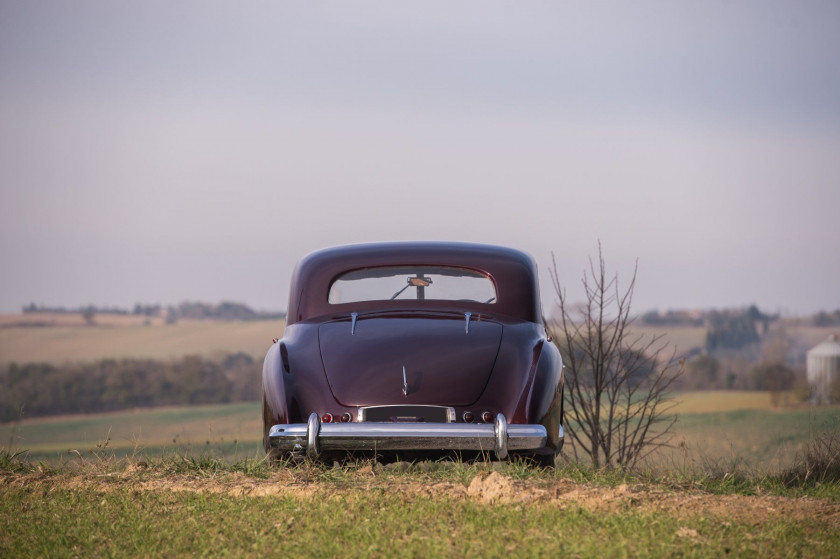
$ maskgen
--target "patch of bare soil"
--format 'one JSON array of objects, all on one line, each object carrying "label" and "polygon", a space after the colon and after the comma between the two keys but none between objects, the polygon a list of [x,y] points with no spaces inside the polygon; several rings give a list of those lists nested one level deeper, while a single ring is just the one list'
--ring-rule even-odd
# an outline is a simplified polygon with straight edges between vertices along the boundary
[{"label": "patch of bare soil", "polygon": [[782,519],[813,522],[840,529],[840,503],[822,499],[767,496],[716,495],[698,491],[676,491],[645,485],[602,487],[576,483],[570,480],[542,481],[522,481],[513,479],[495,471],[474,477],[468,485],[450,481],[428,481],[379,475],[370,468],[363,468],[341,480],[324,480],[279,470],[268,479],[258,479],[239,474],[222,474],[212,477],[165,474],[132,470],[118,473],[61,475],[38,473],[0,475],[0,487],[26,487],[48,491],[59,489],[93,489],[99,491],[128,488],[133,490],[179,492],[204,492],[246,497],[262,497],[277,496],[301,499],[345,497],[373,492],[404,495],[408,498],[435,498],[464,499],[491,506],[515,503],[558,507],[563,510],[585,509],[594,512],[614,513],[632,511],[644,513],[661,513],[679,517],[709,517],[756,526]]},{"label": "patch of bare soil", "polygon": [[716,495],[698,491],[673,491],[643,486],[632,486],[622,485],[615,488],[592,487],[584,485],[558,483],[553,489],[551,500],[562,508],[579,507],[595,511],[614,512],[633,510],[645,512],[659,512],[681,517],[711,517],[753,525],[757,525],[782,519],[801,521],[817,521],[840,528],[840,503],[819,499],[766,496]]},{"label": "patch of bare soil", "polygon": [[471,498],[487,504],[518,502],[525,502],[537,500],[545,500],[548,494],[546,490],[539,487],[530,486],[524,482],[515,480],[494,471],[488,475],[475,477],[470,483],[466,491],[466,495]]}]

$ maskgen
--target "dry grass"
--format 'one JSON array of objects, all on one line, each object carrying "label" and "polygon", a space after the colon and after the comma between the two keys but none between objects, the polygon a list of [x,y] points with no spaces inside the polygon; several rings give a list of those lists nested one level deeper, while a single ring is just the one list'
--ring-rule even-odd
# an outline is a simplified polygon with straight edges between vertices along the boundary
[{"label": "dry grass", "polygon": [[693,391],[680,393],[675,396],[676,405],[672,411],[677,414],[714,413],[741,410],[767,410],[774,409],[771,403],[770,391],[750,391],[716,390],[714,391]]},{"label": "dry grass", "polygon": [[655,336],[663,335],[662,342],[667,343],[676,348],[678,354],[685,352],[693,348],[705,346],[706,327],[702,326],[676,326],[662,327],[644,326],[637,322],[630,327],[630,337],[631,339],[640,335],[644,336],[648,340]]},{"label": "dry grass", "polygon": [[153,324],[147,326],[128,323],[121,326],[86,326],[16,327],[0,327],[0,365],[12,362],[26,363],[33,362],[56,363],[93,361],[105,358],[144,358],[163,359],[178,358],[192,353],[211,358],[240,351],[261,359],[270,345],[272,338],[282,336],[285,324],[283,320],[267,321],[235,321],[223,322],[201,321],[181,321],[172,325]]},{"label": "dry grass", "polygon": [[671,446],[661,449],[645,465],[664,471],[679,471],[692,474],[707,472],[734,475],[777,475],[793,466],[815,436],[840,433],[840,408],[795,409],[748,409],[688,414],[681,415],[675,426]]},{"label": "dry grass", "polygon": [[814,484],[820,484],[828,482],[840,482],[840,432],[835,431],[827,433],[821,433],[811,438],[804,450],[797,455],[793,465],[782,473],[783,479],[789,484],[795,485]]},{"label": "dry grass", "polygon": [[[122,456],[140,451],[151,454],[186,448],[207,450],[217,456],[238,457],[253,456],[261,447],[261,417],[259,403],[149,409],[103,414],[30,419],[14,424],[0,425],[0,441],[11,449],[28,449],[31,459],[54,461],[72,449],[85,453],[110,434],[110,449]],[[663,471],[678,471],[691,474],[711,471],[723,474],[736,472],[776,474],[794,465],[797,454],[804,451],[811,437],[820,433],[840,432],[840,412],[837,408],[799,409],[760,409],[757,402],[754,409],[737,409],[738,398],[732,398],[724,411],[714,393],[683,393],[679,398],[691,404],[693,410],[701,413],[683,413],[676,424],[671,447],[662,449],[644,466]],[[770,400],[766,393],[752,395]]]},{"label": "dry grass", "polygon": [[[45,327],[68,326],[88,326],[81,313],[28,313],[24,314],[0,314],[0,328],[21,327]],[[157,317],[149,317],[134,315],[98,314],[94,318],[94,325],[99,326],[139,326],[147,323],[151,325],[163,325],[163,318]]]},{"label": "dry grass", "polygon": [[11,449],[27,449],[30,457],[53,461],[61,457],[72,456],[74,450],[85,455],[99,443],[110,437],[109,450],[121,455],[150,451],[158,453],[166,449],[198,448],[242,456],[252,455],[261,445],[262,427],[259,403],[238,403],[217,405],[159,408],[109,413],[36,418],[15,423],[0,424],[0,440]]}]

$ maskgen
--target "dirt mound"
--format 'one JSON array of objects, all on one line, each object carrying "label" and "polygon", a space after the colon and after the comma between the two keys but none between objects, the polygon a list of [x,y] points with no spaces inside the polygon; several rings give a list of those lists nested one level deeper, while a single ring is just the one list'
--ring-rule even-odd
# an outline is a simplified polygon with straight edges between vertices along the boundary
[{"label": "dirt mound", "polygon": [[468,486],[466,493],[469,497],[488,504],[530,501],[544,496],[545,491],[531,487],[527,487],[524,482],[515,481],[494,471],[486,475],[476,476]]}]

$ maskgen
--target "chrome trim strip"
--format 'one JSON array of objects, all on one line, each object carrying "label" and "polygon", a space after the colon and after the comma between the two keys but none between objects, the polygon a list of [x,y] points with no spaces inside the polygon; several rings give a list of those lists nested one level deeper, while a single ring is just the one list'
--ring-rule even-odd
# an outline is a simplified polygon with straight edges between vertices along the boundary
[{"label": "chrome trim strip", "polygon": [[307,436],[307,442],[306,453],[309,458],[314,460],[320,454],[319,441],[319,437],[321,424],[317,413],[314,412],[309,415],[306,434]]},{"label": "chrome trim strip", "polygon": [[470,319],[472,314],[471,312],[465,312],[465,334],[469,334]]},{"label": "chrome trim strip", "polygon": [[498,413],[494,421],[495,441],[495,451],[497,458],[501,460],[506,458],[508,455],[508,428],[506,419],[503,413]]},{"label": "chrome trim strip", "polygon": [[351,315],[351,335],[354,335],[355,333],[356,324],[358,316],[358,312],[352,312]]},{"label": "chrome trim strip", "polygon": [[402,370],[403,380],[403,384],[402,391],[405,397],[407,398],[408,392],[408,386],[405,366],[403,364]]},{"label": "chrome trim strip", "polygon": [[474,450],[495,451],[499,459],[507,457],[508,451],[541,449],[546,445],[547,437],[546,430],[542,425],[508,424],[497,417],[496,424],[426,423],[353,423],[321,424],[316,414],[312,414],[308,424],[281,424],[270,427],[269,438],[271,446],[282,451],[291,451],[298,445],[306,444],[307,456],[314,458],[322,451],[335,450],[345,451],[360,450]]}]

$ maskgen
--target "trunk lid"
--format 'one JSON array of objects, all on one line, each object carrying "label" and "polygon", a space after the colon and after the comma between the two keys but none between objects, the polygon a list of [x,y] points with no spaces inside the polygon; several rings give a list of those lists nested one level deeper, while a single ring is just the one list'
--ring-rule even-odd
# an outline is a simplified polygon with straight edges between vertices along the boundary
[{"label": "trunk lid", "polygon": [[[493,321],[471,319],[467,333],[465,315],[438,317],[358,317],[354,330],[348,320],[325,323],[319,327],[319,344],[326,374],[333,396],[344,406],[364,406],[398,404],[463,406],[476,402],[486,386],[496,360],[502,335],[502,325]],[[408,394],[404,394],[403,366]]]}]

